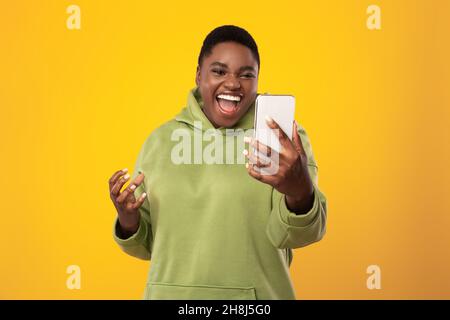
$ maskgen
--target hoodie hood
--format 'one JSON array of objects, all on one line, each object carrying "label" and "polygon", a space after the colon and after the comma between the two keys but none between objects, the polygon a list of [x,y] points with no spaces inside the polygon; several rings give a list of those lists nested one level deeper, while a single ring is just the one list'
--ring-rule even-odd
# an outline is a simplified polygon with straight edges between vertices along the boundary
[{"label": "hoodie hood", "polygon": [[[198,124],[201,123],[201,130],[205,131],[209,129],[214,129],[214,127],[206,116],[203,111],[203,101],[199,91],[199,87],[194,87],[196,88],[191,89],[188,95],[187,104],[175,118],[175,120],[188,124],[191,127],[197,127],[199,130]],[[251,105],[247,112],[242,116],[234,126],[229,128],[222,127],[216,128],[224,134],[226,129],[252,129],[254,125],[255,100]]]}]

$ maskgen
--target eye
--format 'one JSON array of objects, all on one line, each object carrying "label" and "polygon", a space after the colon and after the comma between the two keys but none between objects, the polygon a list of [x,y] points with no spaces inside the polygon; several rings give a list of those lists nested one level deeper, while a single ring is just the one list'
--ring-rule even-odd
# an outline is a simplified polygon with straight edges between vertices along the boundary
[{"label": "eye", "polygon": [[212,72],[220,76],[221,76],[225,75],[225,71],[221,69],[212,69]]},{"label": "eye", "polygon": [[249,79],[251,78],[255,78],[254,74],[250,73],[246,73],[246,74],[241,75],[241,77]]}]

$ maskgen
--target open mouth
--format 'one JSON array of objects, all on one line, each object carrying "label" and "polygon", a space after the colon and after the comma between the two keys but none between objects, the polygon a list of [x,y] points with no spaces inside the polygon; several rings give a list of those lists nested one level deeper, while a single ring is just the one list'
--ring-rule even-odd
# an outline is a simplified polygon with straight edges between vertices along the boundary
[{"label": "open mouth", "polygon": [[220,112],[224,114],[224,115],[231,116],[235,115],[239,109],[240,105],[240,103],[243,97],[242,94],[217,94],[216,99]]}]

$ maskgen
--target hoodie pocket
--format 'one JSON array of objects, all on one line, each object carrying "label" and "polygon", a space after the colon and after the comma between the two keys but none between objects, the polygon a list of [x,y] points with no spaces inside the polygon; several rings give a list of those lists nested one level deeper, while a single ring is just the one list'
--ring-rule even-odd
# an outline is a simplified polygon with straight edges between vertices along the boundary
[{"label": "hoodie pocket", "polygon": [[222,286],[200,285],[183,285],[151,282],[147,284],[144,296],[144,299],[153,300],[256,300],[256,293],[254,287],[234,287]]}]

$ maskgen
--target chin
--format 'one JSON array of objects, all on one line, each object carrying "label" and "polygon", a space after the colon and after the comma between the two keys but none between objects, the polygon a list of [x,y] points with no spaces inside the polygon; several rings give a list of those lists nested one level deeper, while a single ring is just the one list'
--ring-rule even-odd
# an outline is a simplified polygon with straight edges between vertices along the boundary
[{"label": "chin", "polygon": [[239,119],[234,119],[224,118],[219,116],[214,119],[214,123],[218,126],[216,127],[223,127],[227,128],[231,127],[238,122]]}]

